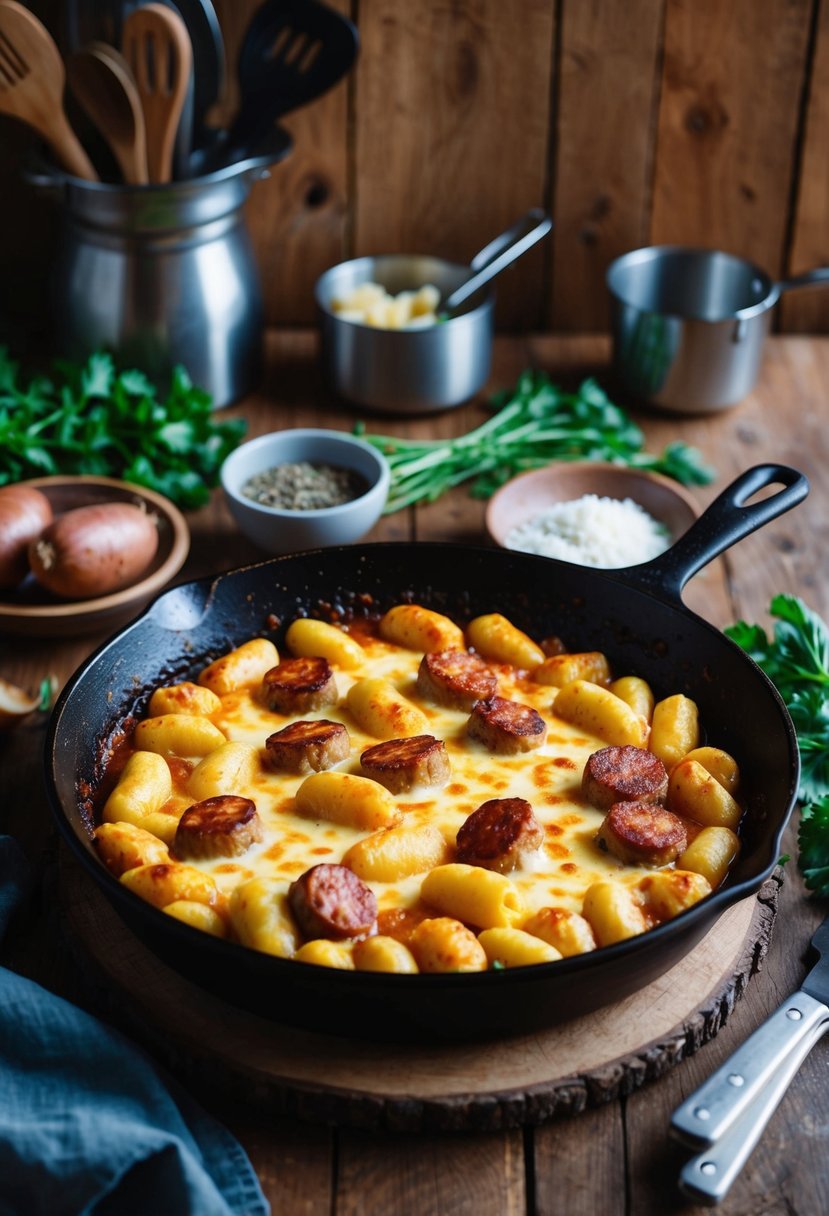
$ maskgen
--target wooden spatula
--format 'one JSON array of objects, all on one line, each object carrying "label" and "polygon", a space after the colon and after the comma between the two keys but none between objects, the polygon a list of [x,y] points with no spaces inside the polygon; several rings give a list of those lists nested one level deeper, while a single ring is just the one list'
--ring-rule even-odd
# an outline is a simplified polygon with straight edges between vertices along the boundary
[{"label": "wooden spatula", "polygon": [[110,146],[126,184],[148,184],[148,170],[145,123],[141,100],[135,80],[125,59],[116,49],[102,42],[93,41],[69,57],[66,67],[69,84],[74,96]]},{"label": "wooden spatula", "polygon": [[10,114],[31,126],[48,142],[62,166],[77,177],[92,181],[98,180],[96,172],[67,119],[63,107],[65,69],[58,48],[48,31],[36,17],[15,0],[0,0],[0,111]]},{"label": "wooden spatula", "polygon": [[124,20],[122,36],[122,50],[135,78],[143,110],[146,128],[149,180],[157,183],[170,181],[174,143],[185,100],[192,67],[192,48],[186,25],[178,14],[161,4],[148,3],[132,11]]}]

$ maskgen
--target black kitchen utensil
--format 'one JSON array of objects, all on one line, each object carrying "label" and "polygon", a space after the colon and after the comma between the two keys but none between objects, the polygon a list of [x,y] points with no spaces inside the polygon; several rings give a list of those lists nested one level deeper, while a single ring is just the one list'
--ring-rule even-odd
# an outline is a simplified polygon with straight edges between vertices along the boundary
[{"label": "black kitchen utensil", "polygon": [[196,158],[197,172],[205,173],[253,154],[277,118],[314,100],[336,84],[351,68],[357,53],[359,42],[356,27],[337,12],[314,0],[267,0],[254,15],[243,38],[238,65],[240,108],[227,134],[204,158]]},{"label": "black kitchen utensil", "polygon": [[[272,1019],[332,1033],[399,1040],[420,1037],[478,1038],[527,1033],[616,1001],[651,982],[685,955],[730,905],[757,891],[779,861],[781,836],[796,799],[800,764],[795,733],[782,700],[760,668],[734,643],[683,605],[679,594],[687,580],[722,551],[801,501],[809,490],[805,477],[786,466],[762,465],[739,476],[670,550],[644,565],[609,572],[504,550],[458,545],[399,543],[348,546],[286,556],[175,588],[160,597],[144,615],[102,647],[67,684],[51,718],[46,747],[47,786],[59,827],[74,852],[130,928],[172,968],[230,1001]],[[144,713],[149,692],[159,683],[193,678],[208,662],[254,635],[270,635],[280,646],[284,626],[301,613],[330,619],[332,607],[364,612],[367,599],[378,613],[407,599],[449,614],[462,623],[484,612],[501,612],[534,637],[561,636],[573,650],[603,650],[617,672],[639,674],[659,696],[681,692],[696,700],[707,733],[739,761],[746,806],[741,852],[723,888],[668,922],[623,942],[549,964],[481,973],[405,975],[342,971],[291,962],[212,937],[172,918],[127,890],[99,861],[91,839],[91,808],[83,791],[101,781],[102,758],[128,718]],[[765,487],[783,485],[762,501],[747,501]]]}]

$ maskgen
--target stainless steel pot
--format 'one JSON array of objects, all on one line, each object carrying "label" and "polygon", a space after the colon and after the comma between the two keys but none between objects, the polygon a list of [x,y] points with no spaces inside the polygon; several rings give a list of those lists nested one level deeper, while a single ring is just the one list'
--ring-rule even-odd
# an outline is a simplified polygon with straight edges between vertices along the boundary
[{"label": "stainless steel pot", "polygon": [[323,369],[330,387],[344,398],[367,409],[390,413],[426,413],[456,406],[473,397],[484,385],[490,373],[494,315],[494,295],[486,286],[465,298],[456,312],[435,324],[419,329],[383,329],[342,318],[332,310],[332,301],[346,296],[358,286],[375,281],[393,295],[431,283],[438,288],[443,302],[479,272],[487,281],[549,232],[552,221],[542,212],[534,209],[485,247],[466,266],[435,257],[405,254],[361,257],[334,266],[322,275],[314,288],[321,329]]},{"label": "stainless steel pot", "polygon": [[612,262],[606,274],[612,305],[613,367],[622,388],[643,402],[681,413],[708,413],[735,405],[750,392],[756,381],[773,308],[783,291],[829,281],[829,268],[820,268],[778,283],[752,263],[720,251],[674,246],[654,246],[631,251]]},{"label": "stainless steel pot", "polygon": [[98,346],[111,349],[121,363],[139,367],[164,391],[168,387],[173,366],[183,364],[194,383],[211,394],[215,408],[229,405],[254,387],[262,367],[263,311],[259,274],[242,211],[253,184],[268,175],[269,167],[290,152],[291,139],[279,129],[262,154],[197,179],[147,186],[127,186],[84,181],[50,168],[29,173],[31,182],[55,195],[63,207],[60,249],[50,282],[58,351],[67,358],[82,359]]}]

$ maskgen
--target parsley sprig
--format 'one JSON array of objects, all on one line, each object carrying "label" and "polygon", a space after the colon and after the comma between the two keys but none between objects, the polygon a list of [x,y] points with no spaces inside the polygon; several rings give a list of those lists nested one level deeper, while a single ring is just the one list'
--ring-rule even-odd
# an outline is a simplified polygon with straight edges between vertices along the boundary
[{"label": "parsley sprig", "polygon": [[217,483],[222,460],[242,439],[246,426],[244,419],[215,420],[209,394],[193,385],[183,366],[174,369],[168,394],[163,400],[147,377],[138,370],[117,370],[110,354],[95,351],[83,365],[56,361],[53,376],[37,375],[24,384],[18,365],[0,345],[0,485],[37,476],[61,474],[111,476],[154,489],[187,509],[207,503],[210,488]]},{"label": "parsley sprig", "polygon": [[485,499],[516,474],[560,460],[602,460],[660,472],[685,484],[706,484],[715,476],[698,451],[681,442],[670,443],[659,456],[644,452],[644,434],[621,408],[613,403],[594,379],[586,379],[574,394],[555,386],[543,371],[526,370],[513,387],[492,397],[493,416],[465,435],[450,440],[408,440],[393,436],[366,433],[362,423],[354,429],[383,453],[389,462],[392,480],[386,515],[418,502],[432,502],[451,487],[469,481],[471,496]]},{"label": "parsley sprig", "polygon": [[769,611],[775,622],[771,637],[759,626],[739,621],[724,632],[752,657],[775,684],[789,711],[797,736],[801,760],[800,797],[803,801],[799,831],[799,864],[807,886],[822,896],[829,896],[829,629],[823,619],[798,598],[790,595],[778,595],[772,599]]}]

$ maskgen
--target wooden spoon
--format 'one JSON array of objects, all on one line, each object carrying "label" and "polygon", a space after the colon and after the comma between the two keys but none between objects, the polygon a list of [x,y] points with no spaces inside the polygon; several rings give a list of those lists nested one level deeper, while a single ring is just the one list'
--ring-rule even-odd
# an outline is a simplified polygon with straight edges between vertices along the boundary
[{"label": "wooden spoon", "polygon": [[102,42],[93,41],[69,58],[66,65],[69,84],[78,102],[109,144],[127,184],[143,185],[149,182],[144,114],[137,86],[126,59],[115,49]]},{"label": "wooden spoon", "polygon": [[0,0],[0,112],[5,112],[27,123],[49,143],[62,166],[70,173],[85,180],[96,181],[98,177],[89,159],[68,122],[63,107],[65,69],[58,48],[48,31],[36,17],[15,0]]},{"label": "wooden spoon", "polygon": [[148,3],[132,11],[123,21],[122,50],[136,81],[146,124],[149,177],[151,182],[167,182],[171,180],[173,151],[176,134],[185,100],[192,67],[192,48],[186,25],[178,14],[161,4]]}]

